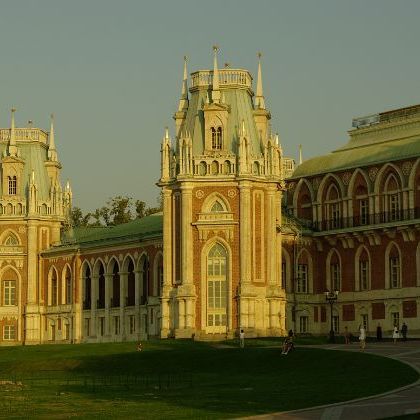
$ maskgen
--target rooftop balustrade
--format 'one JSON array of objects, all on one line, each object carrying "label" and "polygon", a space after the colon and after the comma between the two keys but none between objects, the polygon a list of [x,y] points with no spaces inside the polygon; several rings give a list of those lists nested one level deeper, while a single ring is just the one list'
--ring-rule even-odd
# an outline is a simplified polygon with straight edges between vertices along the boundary
[{"label": "rooftop balustrade", "polygon": [[[251,89],[252,87],[252,77],[249,72],[245,70],[235,69],[219,69],[219,85],[221,88],[231,86],[248,88]],[[191,74],[191,90],[197,89],[201,87],[208,87],[213,85],[213,71],[207,70],[201,70]]]},{"label": "rooftop balustrade", "polygon": [[[15,128],[15,137],[16,141],[39,141],[47,144],[48,133],[38,128]],[[4,129],[0,129],[0,141],[10,141],[11,128]]]}]

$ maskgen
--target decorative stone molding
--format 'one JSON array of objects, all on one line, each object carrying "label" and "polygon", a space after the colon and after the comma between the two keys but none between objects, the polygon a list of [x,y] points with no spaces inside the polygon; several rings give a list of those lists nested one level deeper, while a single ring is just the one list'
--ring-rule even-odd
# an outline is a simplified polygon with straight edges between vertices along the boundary
[{"label": "decorative stone molding", "polygon": [[228,196],[229,198],[233,198],[235,197],[237,193],[236,194],[236,190],[232,189],[231,188],[228,192]]},{"label": "decorative stone molding", "polygon": [[351,172],[346,172],[342,174],[342,180],[344,185],[348,185],[350,181],[352,175]]},{"label": "decorative stone molding", "polygon": [[195,194],[195,195],[197,199],[201,199],[203,198],[205,194],[203,190],[197,190]]},{"label": "decorative stone molding", "polygon": [[407,161],[402,164],[402,171],[405,176],[409,176],[412,168],[413,167],[413,163],[411,161]]},{"label": "decorative stone molding", "polygon": [[377,167],[373,167],[369,169],[368,174],[371,181],[374,181],[376,178],[378,172],[378,168]]}]

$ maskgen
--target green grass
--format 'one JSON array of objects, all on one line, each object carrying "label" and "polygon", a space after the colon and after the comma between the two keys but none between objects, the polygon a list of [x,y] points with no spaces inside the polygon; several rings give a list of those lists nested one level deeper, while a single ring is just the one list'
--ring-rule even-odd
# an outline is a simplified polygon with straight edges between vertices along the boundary
[{"label": "green grass", "polygon": [[0,417],[67,418],[75,416],[79,418],[212,418],[235,417],[294,409],[341,401],[386,391],[415,381],[419,377],[415,371],[399,362],[373,355],[299,347],[287,356],[282,356],[278,340],[248,340],[246,349],[211,343],[201,343],[177,340],[144,342],[142,352],[135,352],[135,343],[124,343],[0,348],[0,380],[22,381],[22,386],[13,384],[0,385]]}]

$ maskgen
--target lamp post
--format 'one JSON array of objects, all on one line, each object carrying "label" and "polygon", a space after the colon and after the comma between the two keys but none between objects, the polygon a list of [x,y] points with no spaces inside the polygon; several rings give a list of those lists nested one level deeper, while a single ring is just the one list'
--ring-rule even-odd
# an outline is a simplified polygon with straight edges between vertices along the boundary
[{"label": "lamp post", "polygon": [[332,344],[333,343],[335,342],[335,338],[333,324],[333,303],[337,301],[339,292],[340,291],[336,290],[334,291],[326,291],[325,294],[326,301],[330,304],[330,325],[329,340]]}]

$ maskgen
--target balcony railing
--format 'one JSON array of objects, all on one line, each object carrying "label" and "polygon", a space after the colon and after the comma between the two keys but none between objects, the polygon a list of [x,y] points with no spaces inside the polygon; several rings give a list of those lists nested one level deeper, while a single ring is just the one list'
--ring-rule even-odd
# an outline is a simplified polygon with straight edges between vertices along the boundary
[{"label": "balcony railing", "polygon": [[412,220],[420,218],[420,207],[412,209],[378,213],[344,218],[329,219],[318,222],[303,219],[299,219],[299,223],[304,226],[318,232],[323,231],[345,229],[363,226],[368,226],[389,223]]}]

